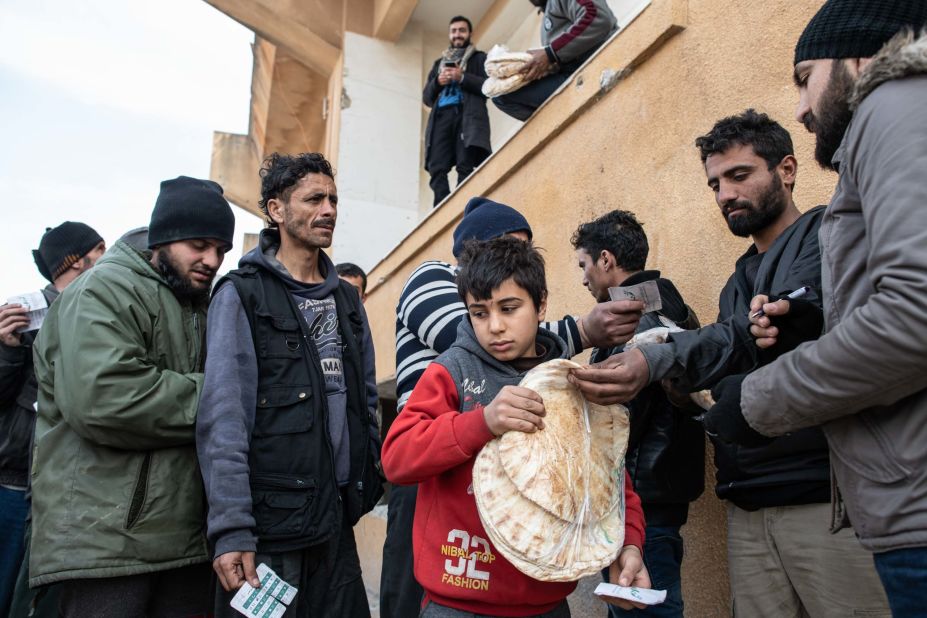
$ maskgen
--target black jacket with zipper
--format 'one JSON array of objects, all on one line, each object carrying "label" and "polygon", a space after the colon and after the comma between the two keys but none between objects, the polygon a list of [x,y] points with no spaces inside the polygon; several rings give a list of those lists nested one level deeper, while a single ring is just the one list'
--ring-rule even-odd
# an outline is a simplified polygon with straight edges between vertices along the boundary
[{"label": "black jacket with zipper", "polygon": [[[640,497],[648,526],[680,526],[686,523],[689,503],[697,499],[704,489],[704,468],[705,438],[702,426],[684,411],[672,404],[660,383],[652,383],[627,404],[631,422],[626,464],[635,489]],[[698,328],[698,321],[671,281],[660,277],[659,271],[640,271],[622,282],[622,286],[634,285],[648,281],[657,281],[663,306],[660,311],[645,314],[640,321],[637,333],[664,326],[659,319],[661,315],[683,328]],[[597,349],[593,351],[592,362],[599,362],[622,351],[623,346],[607,350]]]},{"label": "black jacket with zipper", "polygon": [[[718,322],[698,330],[672,334],[669,345],[643,348],[653,377],[669,377],[680,390],[693,391],[710,388],[725,376],[750,372],[774,360],[775,354],[761,355],[749,330],[749,303],[756,294],[785,295],[803,286],[809,286],[812,291],[803,298],[821,307],[821,274],[818,232],[824,208],[820,206],[808,211],[781,233],[763,255],[752,284],[747,273],[747,263],[759,253],[754,245],[736,262],[735,270],[720,294]],[[751,510],[767,507],[830,502],[830,473],[827,442],[820,428],[813,427],[782,436],[765,446],[749,447],[727,444],[714,440],[717,475],[716,494],[741,508]]]},{"label": "black jacket with zipper", "polygon": [[306,323],[284,283],[275,275],[253,265],[246,265],[226,275],[236,288],[251,326],[256,350],[259,354],[257,410],[249,455],[254,519],[259,551],[270,552],[288,551],[318,544],[331,536],[341,526],[341,509],[345,508],[348,521],[353,525],[376,504],[383,491],[377,464],[379,457],[370,444],[371,420],[367,408],[360,347],[363,327],[358,308],[360,302],[356,291],[348,283],[340,282],[334,292],[343,347],[343,367],[347,392],[347,420],[350,439],[350,472],[348,486],[341,492],[335,477],[333,454],[327,426],[328,408],[321,362]]}]

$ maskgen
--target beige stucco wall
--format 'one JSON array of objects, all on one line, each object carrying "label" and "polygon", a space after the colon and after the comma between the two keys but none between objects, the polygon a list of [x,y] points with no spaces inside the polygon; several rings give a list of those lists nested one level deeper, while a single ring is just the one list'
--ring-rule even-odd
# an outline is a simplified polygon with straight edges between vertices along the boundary
[{"label": "beige stucco wall", "polygon": [[[820,4],[769,0],[763,3],[723,0],[656,0],[581,72],[583,85],[572,84],[544,107],[443,206],[428,216],[393,253],[386,257],[371,273],[371,292],[366,306],[373,328],[380,379],[394,373],[394,310],[401,287],[411,270],[425,259],[450,259],[451,233],[469,196],[483,194],[521,209],[532,224],[536,243],[546,250],[551,316],[588,311],[593,301],[582,285],[568,241],[577,224],[615,208],[632,209],[644,223],[652,246],[648,265],[674,280],[705,323],[714,320],[718,293],[747,242],[731,237],[713,201],[693,141],[719,118],[751,106],[771,114],[792,132],[800,165],[795,199],[802,211],[827,201],[836,177],[820,170],[812,160],[813,140],[792,118],[797,96],[791,82],[791,51],[801,29]],[[688,616],[723,616],[728,608],[723,507],[710,490],[695,504],[685,531],[687,550],[684,585]],[[596,90],[603,68],[622,69],[629,63],[641,63],[608,93]]]}]

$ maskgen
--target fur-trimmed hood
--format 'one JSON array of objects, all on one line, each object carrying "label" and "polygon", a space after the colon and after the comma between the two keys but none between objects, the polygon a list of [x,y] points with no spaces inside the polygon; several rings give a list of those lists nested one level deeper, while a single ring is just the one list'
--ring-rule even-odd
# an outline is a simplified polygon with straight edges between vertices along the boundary
[{"label": "fur-trimmed hood", "polygon": [[879,86],[889,81],[927,73],[927,29],[923,29],[917,36],[912,30],[901,31],[888,41],[873,58],[871,63],[865,68],[856,83],[850,99],[851,109],[855,111],[861,102]]}]

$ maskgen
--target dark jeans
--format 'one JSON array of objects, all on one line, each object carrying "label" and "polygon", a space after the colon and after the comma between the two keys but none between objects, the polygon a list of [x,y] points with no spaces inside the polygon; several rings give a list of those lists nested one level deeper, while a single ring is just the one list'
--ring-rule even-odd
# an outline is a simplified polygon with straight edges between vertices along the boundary
[{"label": "dark jeans", "polygon": [[412,532],[417,492],[417,485],[406,486],[392,485],[388,503],[386,539],[384,543],[380,589],[380,618],[404,618],[417,616],[420,610],[424,591],[414,578],[413,563]]},{"label": "dark jeans", "polygon": [[462,120],[463,114],[461,105],[453,105],[435,109],[430,140],[428,160],[426,165],[431,177],[429,185],[434,193],[434,207],[451,193],[447,176],[452,167],[456,167],[458,186],[479,165],[487,158],[489,152],[477,147],[467,147],[464,142],[462,131]]},{"label": "dark jeans", "polygon": [[925,604],[927,604],[927,547],[916,547],[874,554],[875,565],[887,595],[893,618],[916,618],[925,616]]},{"label": "dark jeans", "polygon": [[124,618],[129,617],[164,618],[177,618],[207,615],[209,609],[210,585],[212,569],[209,562],[160,572],[118,577],[70,580],[60,583],[61,592],[59,610],[62,618]]},{"label": "dark jeans", "polygon": [[[286,611],[286,616],[319,618],[370,618],[370,614],[353,529],[344,519],[340,532],[323,544],[300,550],[278,553],[256,553],[255,565],[264,563],[286,582],[296,587],[298,591],[294,600]],[[226,592],[216,583],[215,618],[241,618],[241,614],[229,605],[236,591]]]},{"label": "dark jeans", "polygon": [[25,535],[25,552],[17,580],[9,614],[10,618],[57,618],[60,599],[60,585],[56,584],[47,585],[36,589],[30,589],[28,584],[29,574],[30,538],[31,524],[27,523]]},{"label": "dark jeans", "polygon": [[7,615],[24,553],[25,527],[29,508],[25,490],[15,490],[0,486],[0,615]]},{"label": "dark jeans", "polygon": [[[683,543],[678,526],[647,526],[645,532],[644,561],[651,579],[652,589],[668,591],[666,600],[661,604],[642,609],[623,610],[615,606],[608,605],[608,613],[611,618],[629,618],[633,617],[650,618],[683,618],[683,601],[681,587],[681,564],[683,556]],[[606,569],[604,576],[607,582],[608,573]]]},{"label": "dark jeans", "polygon": [[503,112],[521,121],[525,121],[590,57],[598,50],[597,46],[571,62],[562,65],[559,71],[532,82],[513,92],[493,98],[493,103]]}]

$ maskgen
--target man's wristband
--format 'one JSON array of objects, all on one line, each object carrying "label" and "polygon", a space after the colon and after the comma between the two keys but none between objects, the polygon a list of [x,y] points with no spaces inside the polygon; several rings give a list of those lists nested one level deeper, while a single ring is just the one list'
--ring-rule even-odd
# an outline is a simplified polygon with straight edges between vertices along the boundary
[{"label": "man's wristband", "polygon": [[554,51],[550,45],[543,47],[549,62],[552,64],[559,64],[559,60],[556,55]]}]

